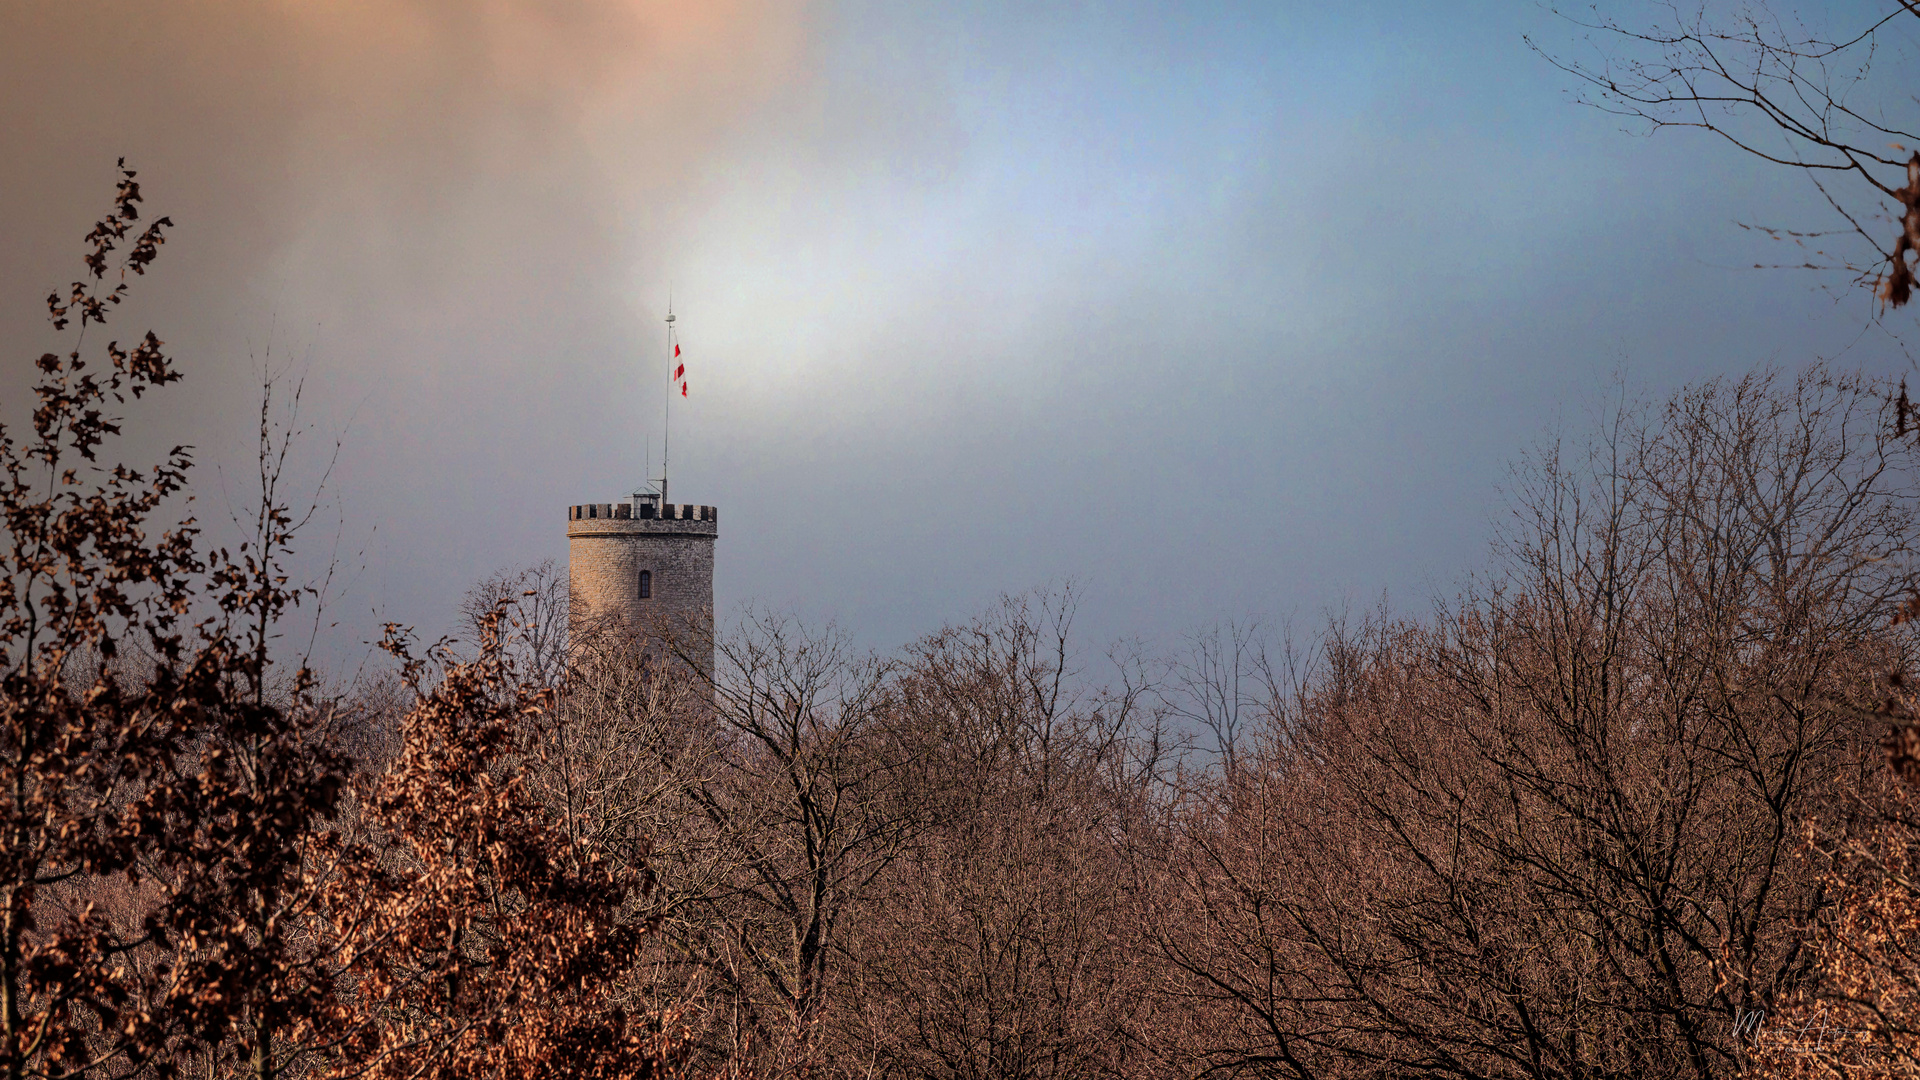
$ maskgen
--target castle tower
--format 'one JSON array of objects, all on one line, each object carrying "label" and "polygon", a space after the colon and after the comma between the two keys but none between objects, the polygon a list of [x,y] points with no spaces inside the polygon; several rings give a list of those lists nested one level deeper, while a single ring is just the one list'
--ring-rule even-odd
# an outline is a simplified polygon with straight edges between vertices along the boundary
[{"label": "castle tower", "polygon": [[712,672],[713,573],[717,522],[716,507],[664,503],[657,494],[640,494],[624,503],[573,505],[569,510],[570,627],[576,638],[591,628],[604,627],[633,635],[684,634],[691,631],[702,653],[703,669]]}]

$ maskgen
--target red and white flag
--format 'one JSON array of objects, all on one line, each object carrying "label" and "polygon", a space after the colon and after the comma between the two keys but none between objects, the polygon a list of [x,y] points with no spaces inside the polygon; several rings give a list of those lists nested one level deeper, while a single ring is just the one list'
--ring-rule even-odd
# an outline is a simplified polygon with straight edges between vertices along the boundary
[{"label": "red and white flag", "polygon": [[[678,383],[682,397],[687,397],[687,384],[685,380],[686,366],[682,363],[677,366],[672,378],[674,382]],[[675,342],[673,353],[676,360],[680,355],[680,346]]]}]

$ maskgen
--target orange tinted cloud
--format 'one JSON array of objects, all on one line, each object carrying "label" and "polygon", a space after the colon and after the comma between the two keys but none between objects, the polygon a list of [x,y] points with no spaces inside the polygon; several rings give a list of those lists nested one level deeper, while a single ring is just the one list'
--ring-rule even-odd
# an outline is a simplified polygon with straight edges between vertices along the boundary
[{"label": "orange tinted cloud", "polygon": [[58,241],[23,236],[22,222],[60,222],[62,236],[88,220],[114,158],[123,154],[172,195],[176,220],[215,227],[234,252],[270,250],[298,223],[331,213],[336,195],[348,199],[352,218],[381,217],[384,230],[441,222],[478,173],[531,171],[549,201],[626,197],[677,178],[798,74],[804,46],[799,8],[753,0],[677,4],[644,0],[340,0],[333,2],[186,0],[157,4],[70,0],[57,4],[11,4],[0,40],[0,207],[25,264],[0,269],[0,287],[22,283],[11,270],[26,270],[34,296]]},{"label": "orange tinted cloud", "polygon": [[802,9],[758,0],[676,3],[647,0],[174,0],[163,5],[71,0],[8,10],[0,52],[0,212],[10,243],[0,262],[0,330],[17,342],[41,334],[39,297],[74,271],[75,240],[111,194],[112,161],[123,154],[141,171],[152,207],[180,225],[143,297],[164,306],[168,338],[196,355],[203,391],[250,392],[214,364],[242,371],[270,322],[299,326],[297,348],[321,341],[346,361],[393,371],[395,331],[448,324],[534,302],[513,275],[607,277],[628,271],[635,251],[660,247],[642,226],[692,199],[711,158],[806,73]]}]

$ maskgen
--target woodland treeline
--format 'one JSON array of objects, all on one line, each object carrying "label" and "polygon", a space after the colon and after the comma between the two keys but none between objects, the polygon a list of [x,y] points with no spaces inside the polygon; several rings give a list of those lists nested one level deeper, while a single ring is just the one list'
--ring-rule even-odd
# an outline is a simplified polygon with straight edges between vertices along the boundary
[{"label": "woodland treeline", "polygon": [[1918,732],[1912,714],[1919,437],[1905,390],[1824,368],[1716,380],[1614,416],[1592,439],[1525,458],[1488,567],[1424,616],[1356,616],[1290,640],[1232,627],[1194,637],[1174,656],[1088,654],[1071,638],[1069,594],[1020,596],[884,656],[781,616],[747,617],[711,642],[568,630],[565,572],[552,564],[505,572],[468,596],[469,634],[425,648],[390,627],[390,668],[342,687],[282,651],[286,621],[316,594],[289,583],[287,558],[304,518],[279,497],[286,450],[262,408],[260,506],[245,544],[213,546],[187,514],[188,450],[138,466],[119,460],[120,412],[181,377],[155,335],[86,351],[165,240],[166,218],[140,228],[139,185],[126,170],[112,212],[89,234],[83,279],[47,302],[73,349],[41,356],[32,424],[0,441],[5,576],[0,576],[0,1057],[7,1077],[1552,1077],[1909,1076],[1920,1070]]}]

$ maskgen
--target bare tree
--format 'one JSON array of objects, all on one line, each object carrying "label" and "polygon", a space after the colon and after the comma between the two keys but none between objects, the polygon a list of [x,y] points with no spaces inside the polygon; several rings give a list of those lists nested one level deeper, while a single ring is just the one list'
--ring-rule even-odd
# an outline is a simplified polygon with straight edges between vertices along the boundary
[{"label": "bare tree", "polygon": [[1299,654],[1290,635],[1281,642],[1279,654],[1275,656],[1264,629],[1258,622],[1224,624],[1190,634],[1163,681],[1159,696],[1170,717],[1207,733],[1219,765],[1230,772],[1237,767],[1241,749],[1255,731],[1271,732],[1281,720],[1290,688],[1303,678],[1311,658]]},{"label": "bare tree", "polygon": [[748,1055],[767,1073],[818,1067],[821,1025],[853,906],[919,824],[899,795],[918,749],[900,738],[891,709],[890,665],[855,652],[837,632],[808,630],[782,618],[762,616],[717,643],[718,668],[709,680],[687,656],[704,655],[708,643],[672,638],[685,655],[669,654],[654,637],[617,637],[583,652],[565,698],[575,729],[608,732],[596,762],[576,771],[570,789],[608,793],[591,816],[597,828],[647,830],[654,838],[649,857],[661,884],[652,901],[667,951],[654,958],[663,993],[703,1001],[700,1037],[708,1062]]},{"label": "bare tree", "polygon": [[1908,639],[1884,620],[1904,584],[1914,513],[1912,476],[1876,388],[1814,372],[1792,382],[1768,374],[1694,389],[1643,423],[1621,425],[1582,470],[1546,454],[1520,502],[1505,575],[1431,624],[1381,622],[1330,643],[1323,675],[1291,704],[1292,722],[1241,775],[1198,788],[1161,860],[1171,868],[1161,945],[1178,973],[1171,990],[1192,1005],[1194,1064],[1223,1072],[1282,1075],[1721,1076],[1741,1068],[1736,1019],[1791,992],[1809,971],[1799,929],[1830,901],[1792,852],[1804,820],[1842,805],[1868,783],[1880,728],[1868,711],[1879,672],[1904,659]]},{"label": "bare tree", "polygon": [[469,637],[477,644],[488,621],[503,612],[503,645],[521,676],[543,687],[559,687],[564,676],[570,647],[568,634],[570,599],[567,570],[550,559],[528,566],[500,570],[468,590],[461,602],[460,613]]},{"label": "bare tree", "polygon": [[1141,1045],[1142,1018],[1152,1007],[1142,931],[1122,859],[1127,837],[1139,826],[1141,770],[1131,738],[1144,695],[1089,693],[1069,669],[1070,595],[1008,598],[985,616],[927,637],[906,650],[896,707],[928,749],[912,796],[933,818],[869,892],[849,946],[846,1000],[838,1011],[842,1067],[903,1076],[1022,1078],[1130,1075],[1151,1051]]},{"label": "bare tree", "polygon": [[1654,130],[1673,127],[1701,129],[1764,161],[1804,171],[1845,226],[1837,231],[1762,230],[1804,249],[1797,263],[1811,269],[1843,269],[1893,307],[1906,304],[1914,287],[1914,257],[1920,257],[1920,127],[1914,115],[1912,32],[1920,27],[1920,7],[1907,0],[1889,0],[1833,18],[1837,26],[1811,26],[1784,5],[1651,3],[1648,16],[1623,19],[1599,13],[1570,21],[1588,32],[1588,55],[1530,45],[1586,85],[1586,103]]},{"label": "bare tree", "polygon": [[765,1074],[810,1070],[841,1075],[1055,1076],[1124,1073],[1145,1056],[1138,1019],[1153,1007],[1123,854],[1176,742],[1133,737],[1148,694],[1137,678],[1111,693],[1084,688],[1069,669],[1070,595],[1010,599],[985,617],[925,638],[890,662],[855,654],[832,632],[809,631],[777,617],[752,620],[719,646],[715,681],[694,682],[695,666],[663,656],[652,638],[594,637],[577,650],[565,697],[565,743],[541,774],[551,803],[573,806],[581,828],[609,836],[611,851],[644,833],[646,857],[661,880],[641,918],[659,919],[663,932],[633,993],[659,1007],[688,1007],[708,1060],[750,1060]]}]

